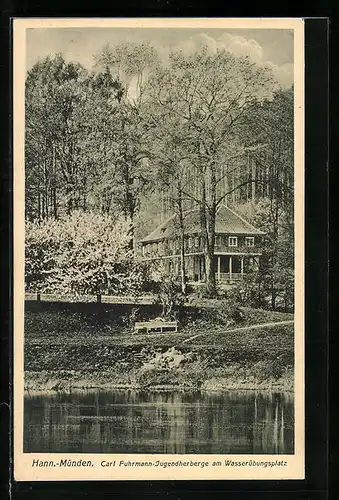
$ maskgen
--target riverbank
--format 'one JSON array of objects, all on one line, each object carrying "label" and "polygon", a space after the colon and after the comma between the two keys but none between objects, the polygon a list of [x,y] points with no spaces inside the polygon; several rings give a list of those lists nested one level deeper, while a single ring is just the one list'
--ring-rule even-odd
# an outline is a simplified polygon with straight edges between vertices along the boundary
[{"label": "riverbank", "polygon": [[[128,312],[124,323],[120,308],[119,315],[113,306],[103,305],[83,308],[77,304],[69,305],[34,304],[26,306],[25,319],[25,391],[65,390],[98,388],[103,389],[197,390],[207,391],[237,389],[258,390],[293,391],[293,357],[294,331],[293,324],[278,324],[279,322],[293,319],[293,315],[246,309],[241,324],[232,326],[232,330],[223,322],[220,313],[192,310],[185,311],[188,319],[178,333],[133,334],[128,325]],[[277,322],[277,327],[251,329],[251,325],[256,324],[258,320],[264,322]]]},{"label": "riverbank", "polygon": [[245,390],[283,392],[293,392],[293,374],[289,373],[282,379],[267,378],[261,382],[253,376],[249,376],[242,379],[231,377],[226,378],[218,377],[206,380],[202,384],[192,383],[187,376],[187,380],[178,380],[177,383],[161,385],[159,384],[145,386],[134,382],[127,383],[122,381],[125,377],[121,376],[121,381],[109,373],[92,374],[87,377],[80,373],[72,373],[70,377],[66,374],[55,371],[56,372],[25,372],[25,393],[39,393],[97,389],[100,390],[138,390],[167,391],[198,391],[215,392],[233,390]]}]

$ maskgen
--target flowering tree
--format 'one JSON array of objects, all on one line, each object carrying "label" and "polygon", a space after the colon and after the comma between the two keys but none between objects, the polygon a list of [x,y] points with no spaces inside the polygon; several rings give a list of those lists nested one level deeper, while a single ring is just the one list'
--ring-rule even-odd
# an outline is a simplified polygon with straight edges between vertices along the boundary
[{"label": "flowering tree", "polygon": [[55,267],[55,260],[57,248],[55,236],[60,229],[60,223],[55,219],[44,219],[41,223],[26,221],[25,244],[25,283],[26,291],[40,293],[46,291],[47,285]]},{"label": "flowering tree", "polygon": [[142,264],[136,261],[130,249],[129,224],[122,219],[114,220],[109,216],[77,211],[59,220],[49,219],[40,222],[28,222],[26,226],[26,286],[28,291],[69,294],[75,296],[86,294],[95,294],[100,301],[101,294],[138,294],[146,278],[146,272]]}]

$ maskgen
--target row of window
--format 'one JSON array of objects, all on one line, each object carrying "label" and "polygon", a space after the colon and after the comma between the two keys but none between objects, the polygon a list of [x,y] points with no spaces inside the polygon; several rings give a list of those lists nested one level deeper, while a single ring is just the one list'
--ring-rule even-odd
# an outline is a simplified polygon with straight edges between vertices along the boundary
[{"label": "row of window", "polygon": [[[237,247],[238,245],[238,237],[236,236],[229,236],[228,239],[228,246],[231,247]],[[215,238],[215,246],[217,247],[222,245],[224,241],[224,237],[220,235],[216,235]],[[245,237],[245,246],[252,247],[254,246],[254,237]],[[194,245],[195,247],[199,247],[199,237],[195,237],[194,240]],[[189,238],[188,240],[188,244],[190,248],[193,247],[193,238]]]},{"label": "row of window", "polygon": [[[237,247],[238,245],[238,237],[231,236],[233,237],[229,237],[228,245]],[[245,237],[245,246],[252,247],[254,246],[254,237]],[[220,245],[220,243],[219,243],[216,242],[215,245],[218,246],[218,244]]]}]

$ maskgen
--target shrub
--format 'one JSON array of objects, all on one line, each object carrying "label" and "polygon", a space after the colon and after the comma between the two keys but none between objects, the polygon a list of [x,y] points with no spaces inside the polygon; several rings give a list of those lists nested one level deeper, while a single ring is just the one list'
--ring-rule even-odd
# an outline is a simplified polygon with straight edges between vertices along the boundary
[{"label": "shrub", "polygon": [[253,365],[251,369],[251,373],[260,381],[270,379],[270,378],[277,379],[281,378],[285,374],[286,370],[286,366],[274,359],[268,359],[259,361]]},{"label": "shrub", "polygon": [[[205,284],[201,285],[196,289],[194,296],[195,294],[196,299],[211,299],[215,298],[215,297],[214,293],[211,297],[211,294],[209,290],[207,288]],[[218,287],[217,289],[217,294],[218,292]]]},{"label": "shrub", "polygon": [[130,312],[125,314],[122,318],[122,321],[123,325],[130,329],[132,331],[133,331],[135,326],[135,322],[139,320],[140,314],[140,308],[136,307],[133,307],[130,311]]},{"label": "shrub", "polygon": [[223,293],[221,301],[221,307],[223,314],[227,317],[229,322],[240,323],[244,318],[244,313],[241,309],[241,305],[242,301],[241,299],[241,295],[238,288],[235,287]]},{"label": "shrub", "polygon": [[174,385],[178,385],[178,376],[175,371],[170,370],[161,368],[154,367],[150,367],[139,371],[136,375],[136,382],[143,387],[159,386]]},{"label": "shrub", "polygon": [[153,289],[156,297],[154,301],[162,306],[162,311],[161,316],[167,320],[178,318],[179,310],[183,305],[186,297],[182,293],[180,284],[178,283],[173,275],[166,271],[165,267],[160,265],[155,274],[155,278],[153,282]]}]

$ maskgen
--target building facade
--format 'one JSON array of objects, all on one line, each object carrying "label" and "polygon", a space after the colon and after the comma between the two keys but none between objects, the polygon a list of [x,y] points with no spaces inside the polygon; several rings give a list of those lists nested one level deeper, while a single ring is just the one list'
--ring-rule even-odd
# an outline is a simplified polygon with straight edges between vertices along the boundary
[{"label": "building facade", "polygon": [[[214,256],[213,265],[217,282],[233,282],[241,279],[249,272],[258,268],[261,254],[262,240],[265,233],[257,229],[227,206],[221,205],[216,215],[216,222]],[[160,260],[165,261],[169,271],[176,275],[180,276],[181,242],[177,216],[173,215],[151,233],[139,241],[140,249],[144,260],[156,262]],[[187,282],[200,283],[205,281],[205,269],[200,227],[199,214],[198,210],[193,210],[186,214],[184,221],[185,245],[185,265]]]}]

